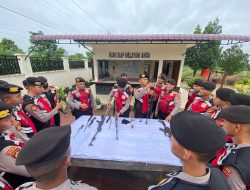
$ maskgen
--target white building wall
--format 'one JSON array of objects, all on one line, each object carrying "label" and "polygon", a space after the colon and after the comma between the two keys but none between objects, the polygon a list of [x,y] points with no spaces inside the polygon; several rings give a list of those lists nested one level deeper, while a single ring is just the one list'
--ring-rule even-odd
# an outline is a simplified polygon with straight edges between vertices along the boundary
[{"label": "white building wall", "polygon": [[10,83],[16,84],[17,85],[22,86],[22,82],[26,77],[35,76],[35,77],[39,76],[43,76],[48,79],[49,84],[52,85],[59,87],[62,86],[67,86],[71,87],[75,82],[75,78],[80,76],[81,77],[88,81],[92,79],[92,69],[88,67],[88,68],[81,69],[83,68],[77,69],[69,69],[69,64],[68,59],[64,57],[63,59],[64,65],[64,70],[37,72],[33,73],[31,67],[29,58],[25,59],[23,59],[27,56],[23,54],[18,54],[19,61],[19,65],[21,72],[21,74],[7,75],[0,75],[0,80],[4,80]]}]

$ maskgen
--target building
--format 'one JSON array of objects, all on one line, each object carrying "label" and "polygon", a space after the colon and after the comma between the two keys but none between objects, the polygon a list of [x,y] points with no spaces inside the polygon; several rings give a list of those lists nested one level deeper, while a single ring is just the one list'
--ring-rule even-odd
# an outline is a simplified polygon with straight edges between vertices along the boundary
[{"label": "building", "polygon": [[94,54],[93,58],[94,80],[96,87],[97,94],[107,94],[110,90],[116,79],[123,72],[127,73],[129,80],[134,84],[138,84],[138,77],[140,73],[148,74],[150,80],[155,81],[160,73],[165,73],[170,78],[174,78],[177,82],[177,86],[180,86],[185,57],[186,49],[195,45],[198,43],[211,43],[214,41],[221,41],[225,44],[238,43],[246,42],[250,41],[250,36],[213,34],[164,34],[156,35],[158,34],[150,35],[116,35],[108,34],[106,35],[38,35],[33,37],[34,41],[49,40],[53,40],[59,43],[62,41],[70,43],[78,43],[86,47],[91,47]]}]

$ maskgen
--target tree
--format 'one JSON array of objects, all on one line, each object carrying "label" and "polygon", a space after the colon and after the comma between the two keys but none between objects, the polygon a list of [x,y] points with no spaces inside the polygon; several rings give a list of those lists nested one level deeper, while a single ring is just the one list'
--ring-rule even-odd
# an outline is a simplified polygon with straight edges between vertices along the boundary
[{"label": "tree", "polygon": [[91,52],[86,52],[87,57],[89,61],[92,61],[93,59],[93,53]]},{"label": "tree", "polygon": [[22,49],[18,48],[18,47],[15,43],[15,42],[9,39],[5,38],[4,37],[0,43],[0,55],[14,55],[16,53],[24,53]]},{"label": "tree", "polygon": [[249,55],[242,50],[242,45],[234,44],[236,45],[233,45],[229,48],[224,51],[223,52],[220,60],[219,65],[222,69],[224,72],[222,83],[223,85],[225,81],[227,76],[235,74],[240,72],[248,68],[249,68]]},{"label": "tree", "polygon": [[[193,47],[187,49],[186,53],[185,62],[188,66],[192,68],[194,71],[193,75],[195,76],[197,71],[202,68],[215,68],[218,63],[221,54],[222,48],[220,47],[221,43],[220,41],[214,41],[212,42],[204,43],[200,43]],[[194,34],[217,34],[222,33],[222,27],[219,23],[219,19],[217,17],[214,21],[210,21],[207,25],[202,32],[202,28],[198,24],[195,29]]]},{"label": "tree", "polygon": [[[59,49],[55,41],[40,41],[38,44],[38,42],[33,40],[32,37],[35,35],[41,35],[44,33],[41,31],[37,31],[39,32],[30,32],[30,42],[32,45],[33,46],[29,47],[29,50],[33,49],[33,51],[31,54],[32,57],[41,57],[45,59],[53,58],[57,59],[66,55],[66,51],[62,48],[60,47]],[[32,48],[36,47],[35,48],[35,49]]]},{"label": "tree", "polygon": [[83,54],[79,53],[75,53],[77,54],[71,55],[70,54],[69,59],[74,60],[80,60],[78,61],[82,60],[81,61],[84,59],[86,59],[86,58]]}]

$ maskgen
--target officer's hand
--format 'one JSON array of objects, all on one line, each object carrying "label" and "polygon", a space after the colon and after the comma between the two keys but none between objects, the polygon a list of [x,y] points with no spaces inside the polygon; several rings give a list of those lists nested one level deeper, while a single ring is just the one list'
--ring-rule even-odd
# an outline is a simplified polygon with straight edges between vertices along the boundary
[{"label": "officer's hand", "polygon": [[116,117],[118,117],[122,114],[119,112],[118,112],[116,113]]},{"label": "officer's hand", "polygon": [[58,110],[62,108],[63,101],[62,103],[62,101],[58,101],[56,104],[56,107],[54,107]]},{"label": "officer's hand", "polygon": [[165,120],[166,121],[170,122],[171,118],[172,120],[172,115],[168,115]]},{"label": "officer's hand", "polygon": [[108,101],[107,103],[107,107],[110,107],[111,105],[111,101]]},{"label": "officer's hand", "polygon": [[87,104],[82,103],[81,105],[80,103],[80,106],[83,110],[84,109],[88,108]]},{"label": "officer's hand", "polygon": [[155,117],[158,117],[158,112],[155,112],[154,116],[155,114]]},{"label": "officer's hand", "polygon": [[96,107],[93,107],[93,111],[94,113],[98,110],[97,109]]}]

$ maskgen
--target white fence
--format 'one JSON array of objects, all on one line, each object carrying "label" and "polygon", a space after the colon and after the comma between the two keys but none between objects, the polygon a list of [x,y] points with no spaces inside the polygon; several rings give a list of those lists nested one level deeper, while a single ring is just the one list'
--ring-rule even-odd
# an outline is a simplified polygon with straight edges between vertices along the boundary
[{"label": "white fence", "polygon": [[29,57],[25,60],[26,55],[24,54],[16,54],[18,61],[19,67],[21,71],[21,74],[5,75],[0,75],[0,80],[4,80],[10,83],[16,84],[20,86],[22,86],[22,82],[26,77],[35,76],[43,76],[48,79],[49,84],[52,85],[60,87],[61,86],[67,86],[71,87],[75,82],[75,78],[80,76],[84,78],[84,79],[88,81],[92,79],[93,78],[92,73],[92,68],[88,68],[88,60],[84,60],[85,68],[71,69],[69,67],[69,62],[67,57],[63,57],[63,62],[64,70],[49,71],[39,72],[33,72],[32,69]]}]

